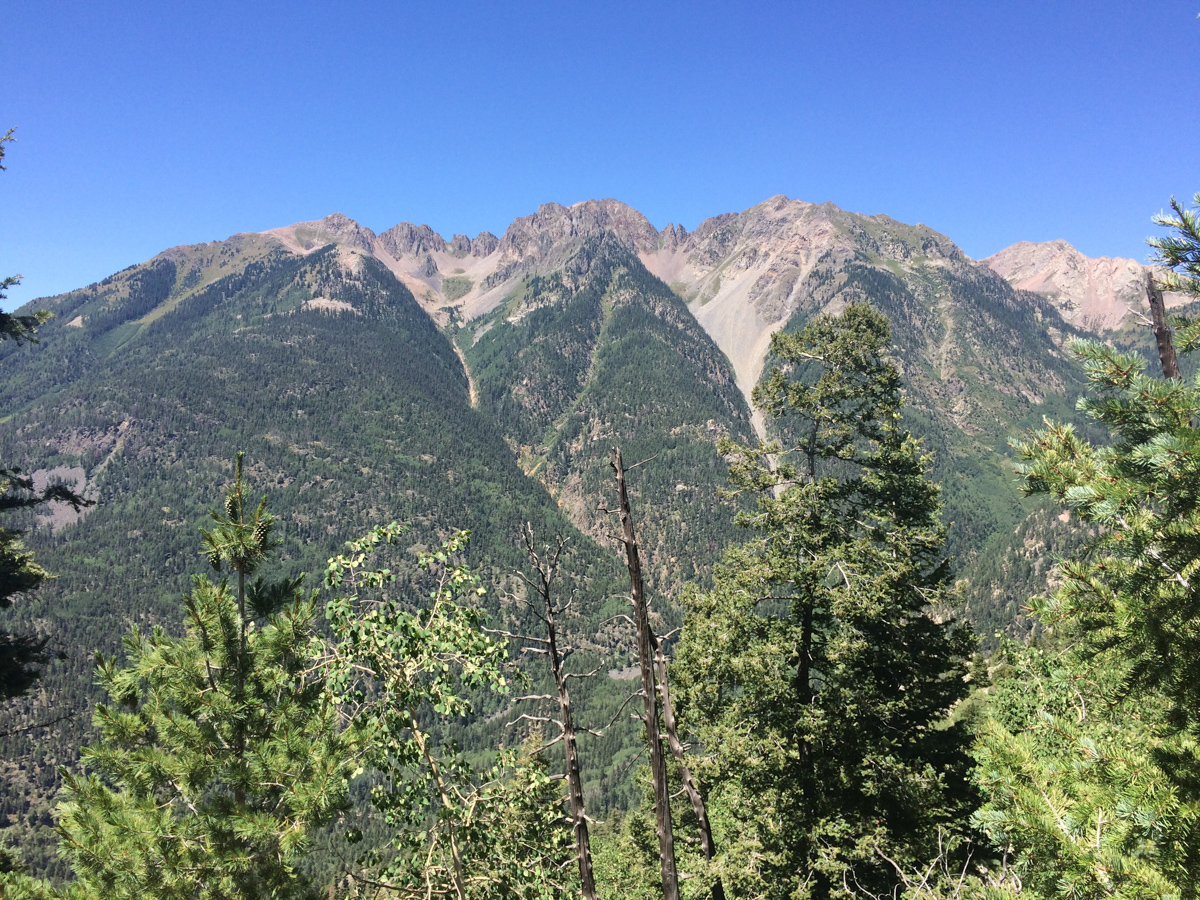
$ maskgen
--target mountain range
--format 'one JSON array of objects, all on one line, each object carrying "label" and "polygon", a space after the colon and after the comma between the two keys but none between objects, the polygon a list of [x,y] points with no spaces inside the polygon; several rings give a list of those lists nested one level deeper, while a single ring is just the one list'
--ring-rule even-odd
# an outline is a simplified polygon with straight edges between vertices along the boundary
[{"label": "mountain range", "polygon": [[[1084,382],[1064,343],[1076,336],[1099,336],[1148,350],[1150,344],[1120,311],[1139,302],[1147,270],[1130,260],[1089,260],[1063,242],[1017,244],[979,263],[931,228],[780,197],[698,224],[657,229],[639,212],[614,200],[544,205],[497,235],[443,237],[425,225],[400,224],[378,234],[342,215],[170,250],[89,286],[30,304],[56,313],[34,346],[0,345],[0,460],[71,482],[98,502],[80,518],[58,513],[27,522],[40,561],[60,577],[11,610],[12,627],[51,633],[64,653],[32,696],[6,712],[7,732],[65,710],[73,715],[45,731],[0,737],[6,777],[0,812],[38,866],[54,871],[46,811],[57,786],[56,764],[69,763],[87,736],[93,650],[114,653],[130,624],[177,626],[179,597],[202,566],[196,532],[227,481],[234,452],[245,450],[248,476],[279,516],[284,568],[316,573],[343,542],[380,521],[406,520],[412,547],[427,547],[456,527],[473,529],[470,559],[492,586],[487,608],[499,620],[520,625],[512,572],[524,564],[517,533],[529,521],[541,536],[570,535],[572,577],[582,599],[572,627],[584,662],[612,673],[579,693],[586,718],[599,722],[617,708],[634,648],[616,615],[627,607],[613,532],[609,447],[618,444],[636,468],[629,479],[657,615],[664,632],[679,621],[675,598],[686,583],[705,584],[724,546],[740,537],[732,516],[746,499],[725,496],[726,468],[715,443],[788,435],[753,411],[752,390],[772,364],[770,336],[862,300],[887,314],[908,398],[907,422],[933,453],[965,612],[983,634],[1022,627],[1025,598],[1045,586],[1050,551],[1076,540],[1070,521],[1023,502],[1011,473],[1009,439],[1050,417],[1070,418]],[[624,805],[633,799],[626,763],[635,754],[636,734],[617,729],[599,758],[612,761],[585,785],[592,810]]]}]

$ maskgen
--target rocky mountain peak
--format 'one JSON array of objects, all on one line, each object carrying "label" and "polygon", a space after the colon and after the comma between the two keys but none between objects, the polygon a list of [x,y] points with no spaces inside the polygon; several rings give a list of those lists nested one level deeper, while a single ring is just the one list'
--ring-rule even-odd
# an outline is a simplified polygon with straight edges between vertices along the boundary
[{"label": "rocky mountain peak", "polygon": [[371,253],[376,239],[374,232],[341,213],[334,213],[319,220],[299,223],[270,230],[264,233],[275,237],[293,252],[308,253],[330,243],[334,243]]},{"label": "rocky mountain peak", "polygon": [[820,283],[829,283],[847,263],[888,266],[944,265],[968,260],[951,240],[924,225],[907,225],[883,215],[870,216],[848,212],[829,202],[816,204],[778,194],[738,213],[724,213],[702,221],[691,234],[669,228],[663,231],[659,250],[640,254],[648,268],[687,298],[695,316],[732,361],[740,386],[748,397],[760,374],[772,334],[801,306],[818,307],[824,302],[816,297],[809,277],[821,269]]},{"label": "rocky mountain peak", "polygon": [[470,250],[471,256],[480,257],[488,256],[496,250],[499,244],[499,238],[490,232],[486,231],[481,231],[471,243]]},{"label": "rocky mountain peak", "polygon": [[[1077,325],[1096,330],[1109,330],[1119,327],[1130,309],[1142,309],[1145,305],[1145,284],[1148,268],[1131,259],[1103,257],[1093,259],[1086,256],[1063,239],[1044,242],[1018,242],[981,261],[1016,288],[1042,294],[1054,302],[1065,319]],[[1169,295],[1167,301],[1170,306],[1179,299]]]},{"label": "rocky mountain peak", "polygon": [[447,250],[447,242],[429,226],[424,224],[417,226],[407,222],[401,222],[379,235],[380,246],[393,257],[397,259],[407,255],[425,255],[435,252],[441,252]]},{"label": "rocky mountain peak", "polygon": [[640,212],[615,199],[585,201],[568,207],[555,203],[542,204],[536,213],[513,221],[499,241],[499,251],[506,262],[546,257],[551,251],[604,231],[612,233],[618,240],[636,251],[654,252],[658,247],[659,233]]},{"label": "rocky mountain peak", "polygon": [[670,223],[660,231],[659,239],[660,245],[663,249],[670,250],[676,249],[685,243],[689,235],[684,226]]}]

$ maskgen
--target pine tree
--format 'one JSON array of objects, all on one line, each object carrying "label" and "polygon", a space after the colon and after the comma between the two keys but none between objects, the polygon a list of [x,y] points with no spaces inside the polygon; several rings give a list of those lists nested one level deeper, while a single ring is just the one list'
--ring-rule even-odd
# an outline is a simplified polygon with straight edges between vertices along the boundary
[{"label": "pine tree", "polygon": [[[225,580],[216,583],[198,575],[185,601],[184,635],[175,638],[159,626],[146,633],[135,627],[124,641],[126,664],[120,667],[115,658],[98,657],[97,678],[111,699],[97,708],[93,721],[100,740],[82,753],[84,773],[63,771],[65,786],[59,813],[62,851],[74,868],[77,893],[103,898],[191,898],[207,900],[307,897],[319,894],[296,869],[315,830],[344,808],[350,756],[339,734],[336,713],[315,663],[315,596],[301,589],[301,579],[254,580],[241,595]],[[239,457],[237,476],[227,495],[226,517],[214,514],[226,529],[247,529],[238,507],[245,492]],[[269,546],[269,515],[262,504],[247,536],[260,550]]]},{"label": "pine tree", "polygon": [[[1200,379],[1152,378],[1142,357],[1117,351],[1095,340],[1074,343],[1095,394],[1080,401],[1079,409],[1109,432],[1111,440],[1099,445],[1084,439],[1069,425],[1052,423],[1017,446],[1026,492],[1053,496],[1090,529],[1092,538],[1078,555],[1060,564],[1061,586],[1049,597],[1034,599],[1034,613],[1053,631],[1060,653],[1024,666],[1012,688],[1024,703],[998,707],[980,749],[980,778],[989,799],[979,819],[996,837],[1016,849],[1023,878],[1050,897],[1198,897],[1200,891],[1200,564]],[[1175,215],[1155,218],[1176,233],[1153,241],[1158,260],[1171,268],[1162,286],[1192,294],[1200,294],[1200,239],[1195,214],[1172,200]],[[1178,349],[1183,356],[1200,346],[1200,323],[1176,320]]]},{"label": "pine tree", "polygon": [[[1170,779],[1160,760],[1194,750],[1194,743],[1161,732],[1163,702],[1146,696],[1135,703],[1113,702],[1120,692],[1121,669],[1074,665],[1061,648],[1010,648],[1007,653],[1012,671],[992,688],[987,717],[978,746],[978,779],[987,801],[977,815],[979,824],[1015,857],[1013,869],[1025,891],[1037,897],[1177,898],[1195,896],[1194,877],[1200,809]],[[1011,890],[996,897],[1021,896]]]},{"label": "pine tree", "polygon": [[[26,315],[16,315],[0,310],[0,340],[14,340],[18,345],[25,341],[36,343],[36,330],[52,317],[48,311],[39,311]],[[7,170],[3,162],[6,150],[5,145],[16,140],[14,136],[15,128],[9,128],[0,138],[0,171]],[[12,275],[0,278],[0,302],[5,299],[7,289],[20,284],[22,276]]]},{"label": "pine tree", "polygon": [[1162,213],[1152,218],[1155,223],[1172,231],[1168,236],[1148,239],[1147,243],[1154,248],[1150,258],[1167,269],[1161,282],[1164,289],[1183,293],[1195,298],[1200,296],[1200,195],[1198,191],[1193,198],[1193,208],[1189,209],[1172,197],[1170,204],[1173,214]]},{"label": "pine tree", "polygon": [[900,378],[885,356],[890,342],[887,320],[865,305],[852,305],[839,316],[821,316],[799,332],[775,335],[771,350],[782,363],[756,391],[754,400],[792,441],[722,449],[732,455],[731,480],[736,489],[758,494],[757,510],[738,517],[757,537],[728,551],[710,592],[693,591],[684,599],[688,611],[674,666],[681,692],[681,720],[699,741],[701,781],[708,786],[718,854],[715,867],[732,897],[828,897],[849,891],[889,895],[900,883],[892,862],[905,866],[937,856],[939,831],[959,831],[969,802],[967,736],[959,727],[940,728],[949,709],[964,695],[964,664],[971,645],[965,633],[927,614],[947,598],[949,577],[937,489],[927,478],[928,458],[900,424]]},{"label": "pine tree", "polygon": [[[46,636],[18,635],[0,629],[0,701],[23,695],[39,677],[42,668],[51,659]],[[20,529],[0,526],[0,609],[9,609],[15,597],[32,592],[50,575],[24,546]],[[0,464],[0,513],[11,514],[20,510],[29,510],[47,503],[59,502],[71,505],[77,511],[94,503],[61,484],[51,484],[37,491],[31,476],[15,466]],[[24,342],[37,343],[36,330],[52,317],[45,310],[26,315],[11,314],[0,310],[0,341],[12,340],[19,345]],[[6,289],[20,283],[20,275],[4,277],[0,282],[0,302],[4,301]],[[0,139],[0,171],[4,170],[5,144],[15,140],[11,127]],[[7,867],[0,860],[0,872]]]}]

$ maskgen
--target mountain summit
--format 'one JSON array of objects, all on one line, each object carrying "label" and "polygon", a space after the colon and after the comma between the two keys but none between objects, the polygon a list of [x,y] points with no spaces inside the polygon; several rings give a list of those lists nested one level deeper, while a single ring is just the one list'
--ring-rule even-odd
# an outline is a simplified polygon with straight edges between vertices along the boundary
[{"label": "mountain summit", "polygon": [[[981,261],[1018,289],[1039,293],[1050,298],[1069,322],[1096,331],[1107,331],[1119,328],[1131,310],[1140,310],[1145,302],[1146,279],[1149,268],[1131,259],[1103,257],[1089,259],[1063,239],[1040,243],[1018,242]],[[1185,299],[1169,294],[1165,299],[1168,305],[1176,305]]]}]

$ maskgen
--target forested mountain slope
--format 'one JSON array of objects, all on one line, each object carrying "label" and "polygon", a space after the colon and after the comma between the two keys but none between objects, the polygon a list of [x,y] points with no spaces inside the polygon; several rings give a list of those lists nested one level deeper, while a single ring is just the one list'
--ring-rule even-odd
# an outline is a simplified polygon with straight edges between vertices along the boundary
[{"label": "forested mountain slope", "polygon": [[[517,531],[528,520],[540,534],[575,533],[543,486],[524,475],[488,416],[470,407],[467,378],[451,344],[390,272],[371,257],[332,246],[301,256],[273,249],[229,268],[238,270],[194,291],[188,260],[156,259],[101,284],[51,301],[59,317],[43,329],[39,345],[6,351],[0,361],[8,414],[0,433],[0,457],[29,467],[82,469],[97,505],[80,520],[55,532],[43,527],[30,536],[42,563],[60,577],[11,611],[13,626],[50,633],[66,658],[51,668],[24,707],[6,710],[5,731],[67,713],[52,729],[9,736],[3,743],[4,775],[0,812],[25,835],[33,864],[50,865],[46,810],[57,784],[56,764],[71,763],[90,728],[93,652],[116,653],[129,625],[179,627],[179,600],[193,575],[205,569],[196,534],[230,472],[234,450],[245,450],[248,476],[277,514],[286,570],[319,574],[344,541],[381,522],[408,521],[411,543],[428,546],[457,527],[474,530],[470,560],[494,580],[523,562]],[[570,563],[592,622],[616,587],[614,554],[576,533]]]},{"label": "forested mountain slope", "polygon": [[[923,225],[909,226],[882,215],[868,216],[779,196],[744,210],[707,219],[692,232],[671,224],[658,232],[639,212],[614,200],[589,201],[568,207],[545,203],[535,214],[516,220],[498,240],[484,234],[476,243],[460,235],[448,243],[426,226],[401,225],[385,233],[389,263],[407,277],[424,277],[424,306],[443,321],[462,325],[469,366],[488,369],[477,376],[485,403],[494,408],[526,466],[549,484],[568,486],[559,499],[574,500],[574,484],[537,445],[565,447],[556,422],[576,396],[561,378],[582,388],[590,340],[576,329],[596,328],[596,316],[583,325],[580,301],[568,303],[556,282],[585,243],[607,236],[638,257],[662,296],[664,286],[686,301],[691,313],[728,360],[727,366],[746,401],[767,366],[770,336],[779,329],[796,329],[813,316],[859,299],[876,305],[892,319],[897,358],[908,381],[911,425],[936,455],[936,472],[944,483],[952,549],[968,582],[973,558],[990,541],[1005,541],[1025,513],[1009,470],[1007,441],[1048,416],[1071,417],[1082,382],[1063,344],[1084,331],[1063,319],[1058,298],[1015,289],[989,267],[970,260],[950,239]],[[539,296],[530,302],[524,297],[532,284]],[[348,231],[328,221],[331,235]],[[552,357],[559,368],[551,373],[544,362]],[[522,318],[536,306],[532,324]],[[551,304],[545,292],[562,295]],[[560,344],[548,357],[544,348]]]},{"label": "forested mountain slope", "polygon": [[[4,352],[14,398],[49,398],[127,343],[145,339],[165,316],[181,321],[195,298],[227,302],[248,278],[289,266],[368,270],[408,296],[407,316],[435,335],[434,322],[453,337],[468,372],[447,356],[420,375],[439,390],[469,378],[482,413],[494,418],[512,459],[549,489],[570,519],[597,539],[604,535],[608,444],[620,439],[630,460],[658,456],[643,468],[646,535],[655,574],[668,589],[707,569],[716,549],[732,536],[728,510],[715,506],[725,467],[711,448],[720,435],[750,439],[747,399],[766,366],[770,334],[859,299],[874,304],[892,320],[896,355],[908,383],[911,426],[926,439],[945,491],[951,546],[968,585],[975,557],[990,543],[1005,546],[1025,513],[1009,473],[1007,440],[1049,415],[1069,418],[1081,382],[1062,343],[1080,330],[1064,321],[1053,297],[1015,290],[993,271],[968,259],[949,239],[928,228],[776,196],[744,211],[707,219],[691,233],[673,224],[658,232],[639,212],[614,200],[543,206],[496,236],[443,238],[428,227],[402,223],[378,235],[343,215],[170,251],[92,287],[49,301],[58,314],[36,353]],[[351,331],[374,330],[374,318],[346,308],[340,294],[306,275],[258,285],[264,316],[303,313],[355,319]],[[73,475],[103,462],[67,452],[29,457],[41,468]],[[82,441],[93,455],[109,453],[136,419],[123,416]],[[424,429],[430,442],[456,427],[443,420]],[[437,457],[429,466],[442,471],[444,454],[420,452],[414,458]],[[323,375],[313,374],[304,396],[317,390]],[[984,597],[972,594],[973,608],[983,613]],[[222,328],[236,329],[231,306]],[[438,353],[452,352],[439,335]]]},{"label": "forested mountain slope", "polygon": [[731,511],[723,511],[718,492],[726,486],[726,466],[714,447],[720,436],[745,441],[752,437],[748,410],[727,360],[673,292],[646,270],[633,252],[609,232],[588,237],[569,258],[548,274],[526,276],[506,303],[464,327],[457,335],[477,384],[481,408],[493,414],[528,472],[546,483],[578,526],[599,539],[611,529],[610,515],[597,509],[609,494],[608,448],[617,443],[629,462],[646,461],[637,474],[635,498],[643,525],[641,539],[654,581],[671,590],[707,571],[734,534]]}]

